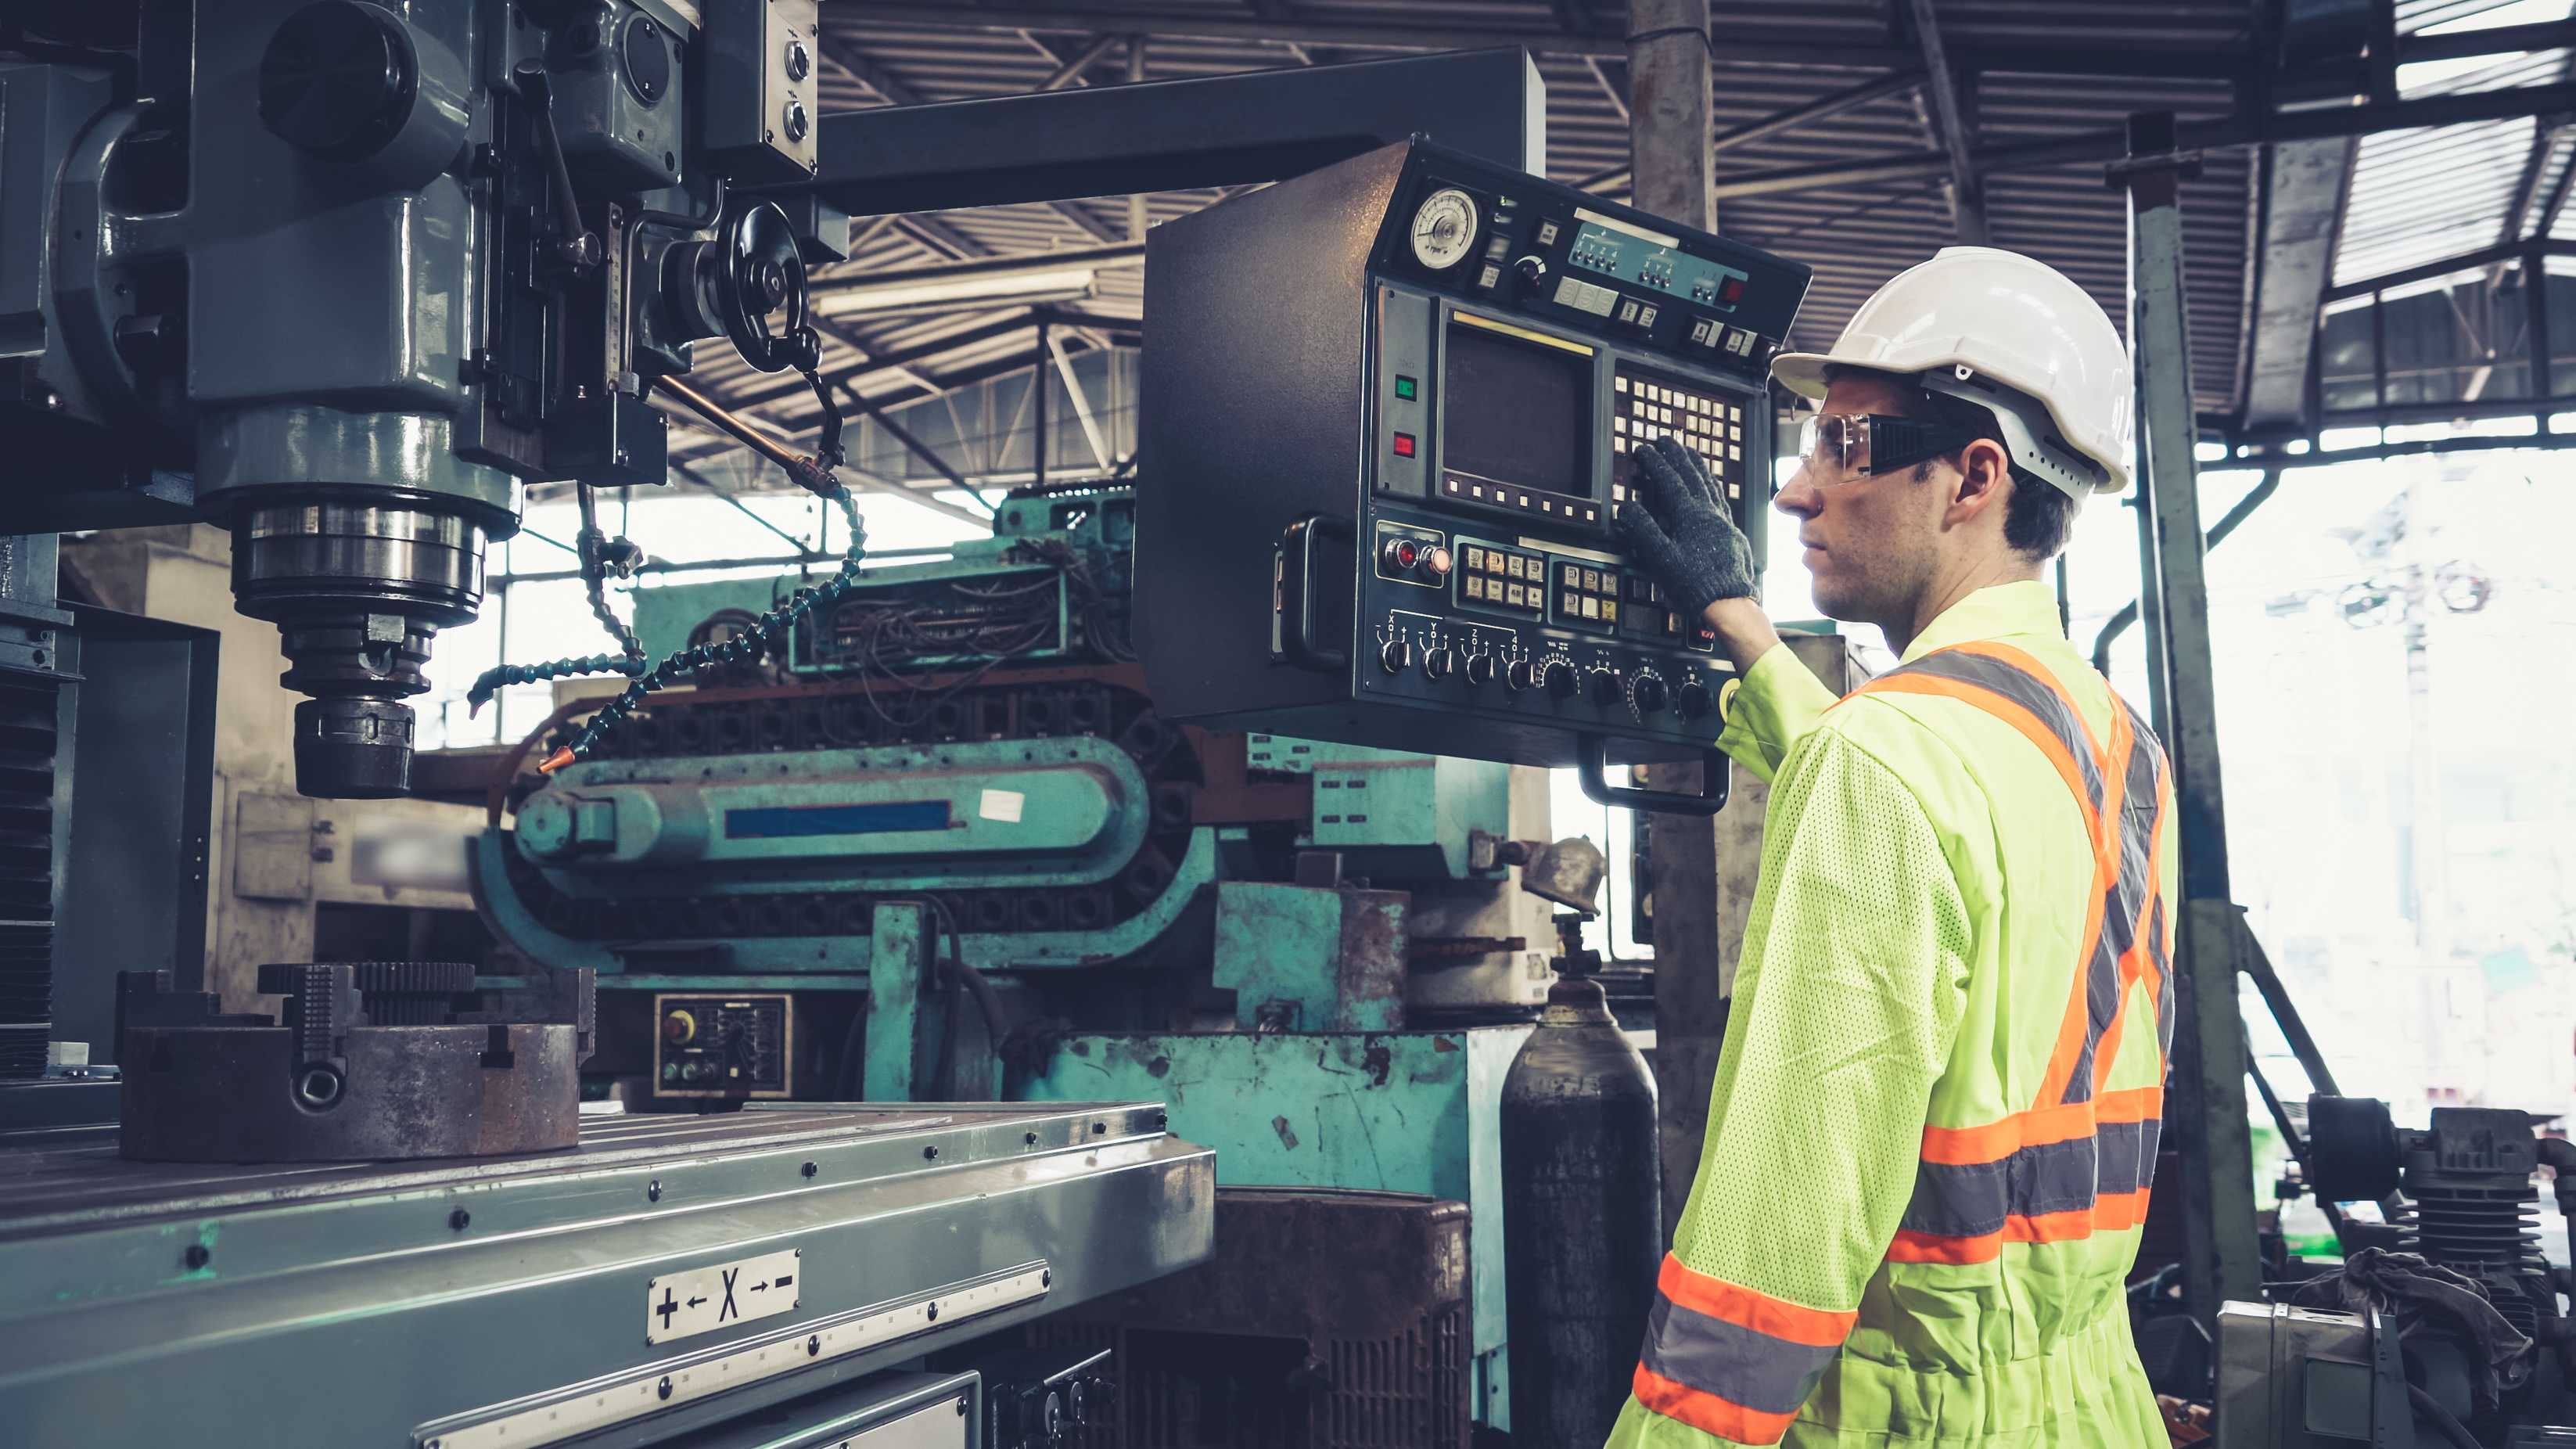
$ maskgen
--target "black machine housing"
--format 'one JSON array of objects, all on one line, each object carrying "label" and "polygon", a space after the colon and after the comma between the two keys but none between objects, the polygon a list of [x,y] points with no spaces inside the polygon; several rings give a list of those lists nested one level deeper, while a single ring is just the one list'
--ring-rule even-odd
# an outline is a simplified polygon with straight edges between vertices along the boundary
[{"label": "black machine housing", "polygon": [[1715,704],[1732,668],[1621,552],[1611,520],[1628,493],[1628,449],[1669,430],[1701,452],[1745,521],[1769,499],[1773,448],[1766,375],[1812,276],[1809,268],[1415,138],[1157,227],[1148,238],[1134,639],[1165,718],[1540,766],[1701,758],[1719,726]]}]

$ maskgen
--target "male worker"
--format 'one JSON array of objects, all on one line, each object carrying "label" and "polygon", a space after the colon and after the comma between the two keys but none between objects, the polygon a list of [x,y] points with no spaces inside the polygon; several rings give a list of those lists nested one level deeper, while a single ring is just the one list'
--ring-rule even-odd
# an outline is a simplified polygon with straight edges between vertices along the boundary
[{"label": "male worker", "polygon": [[1704,1449],[1713,1443],[2147,1448],[2168,1442],[2133,1348],[2123,1292],[2151,1179],[2171,1018],[2169,883],[2177,871],[2164,758],[2147,729],[2067,642],[2041,566],[2062,549],[2084,495],[2126,484],[2131,376],[2119,337],[2099,306],[2062,274],[2007,251],[1955,247],[1893,279],[1859,310],[1831,352],[1780,356],[1774,376],[1822,405],[1802,428],[1801,468],[1775,505],[1796,519],[1822,611],[1881,628],[1902,664],[1840,701],[1794,659],[1753,600],[1750,548],[1690,452],[1657,448],[1637,458],[1648,502],[1622,510],[1620,529],[1669,594],[1705,617],[1741,673],[1720,745],[1772,786],[1761,866],[1697,1179],[1669,1256],[1614,1449]]}]

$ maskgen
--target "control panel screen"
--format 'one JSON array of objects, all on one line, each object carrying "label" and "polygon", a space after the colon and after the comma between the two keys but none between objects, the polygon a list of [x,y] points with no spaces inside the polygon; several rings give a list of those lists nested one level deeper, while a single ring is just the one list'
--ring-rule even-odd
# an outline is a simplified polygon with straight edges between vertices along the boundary
[{"label": "control panel screen", "polygon": [[1448,328],[1444,391],[1444,473],[1563,497],[1590,498],[1589,403],[1594,368],[1590,349],[1548,344],[1479,327],[1462,318]]},{"label": "control panel screen", "polygon": [[1570,264],[1670,295],[1680,296],[1716,311],[1732,312],[1750,283],[1748,273],[1683,252],[1679,240],[1578,209],[1579,223],[1566,258]]}]

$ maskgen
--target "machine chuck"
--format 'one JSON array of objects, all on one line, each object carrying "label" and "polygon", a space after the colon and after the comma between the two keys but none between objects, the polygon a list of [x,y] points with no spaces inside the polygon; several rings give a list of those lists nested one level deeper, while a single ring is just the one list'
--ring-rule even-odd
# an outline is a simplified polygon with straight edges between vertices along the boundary
[{"label": "machine chuck", "polygon": [[235,525],[233,585],[241,612],[277,623],[290,665],[281,682],[310,697],[296,707],[293,738],[298,790],[316,798],[394,798],[408,793],[415,713],[405,700],[429,688],[425,672],[436,630],[473,620],[482,594],[485,529],[448,508],[394,494],[379,502],[352,496],[248,508]]}]

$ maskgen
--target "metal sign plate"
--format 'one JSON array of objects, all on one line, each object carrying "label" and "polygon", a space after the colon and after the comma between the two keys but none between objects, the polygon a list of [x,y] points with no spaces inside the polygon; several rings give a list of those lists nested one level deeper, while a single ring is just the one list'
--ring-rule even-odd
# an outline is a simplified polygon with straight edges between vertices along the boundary
[{"label": "metal sign plate", "polygon": [[660,1362],[424,1426],[412,1432],[411,1449],[537,1449],[736,1389],[949,1327],[1008,1308],[1045,1299],[1052,1288],[1051,1270],[1040,1260],[916,1296],[875,1304],[740,1341],[686,1352]]},{"label": "metal sign plate", "polygon": [[655,1277],[648,1284],[645,1319],[647,1344],[667,1343],[722,1327],[788,1312],[798,1305],[801,1251],[792,1249]]}]

